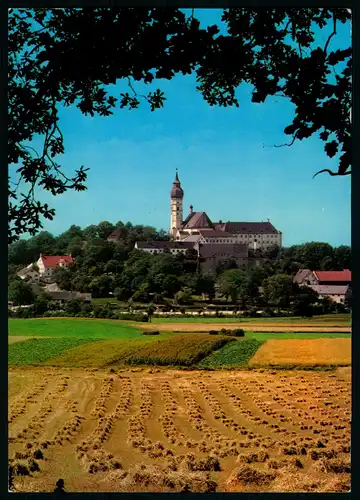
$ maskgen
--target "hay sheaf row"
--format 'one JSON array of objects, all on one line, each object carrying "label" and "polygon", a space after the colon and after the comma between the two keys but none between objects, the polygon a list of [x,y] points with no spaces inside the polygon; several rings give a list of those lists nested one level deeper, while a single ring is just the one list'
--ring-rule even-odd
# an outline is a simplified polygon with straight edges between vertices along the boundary
[{"label": "hay sheaf row", "polygon": [[188,448],[192,448],[196,447],[198,443],[195,440],[191,439],[179,430],[175,423],[174,416],[176,415],[178,407],[178,403],[175,399],[168,381],[167,380],[160,383],[160,390],[164,403],[164,411],[160,417],[159,422],[162,428],[163,435],[165,436],[170,443],[176,446],[184,446]]},{"label": "hay sheaf row", "polygon": [[110,474],[107,478],[107,483],[112,484],[113,490],[120,492],[145,492],[154,491],[158,492],[205,493],[217,492],[217,484],[210,475],[210,472],[196,471],[189,471],[186,467],[174,470],[168,467],[163,467],[159,465],[138,464],[128,471],[117,471]]},{"label": "hay sheaf row", "polygon": [[93,473],[117,469],[122,469],[121,460],[112,454],[105,451],[103,445],[109,438],[116,422],[127,414],[130,408],[133,397],[133,391],[132,384],[129,378],[125,377],[121,377],[121,388],[119,396],[119,402],[111,413],[106,414],[106,408],[109,397],[114,388],[114,377],[109,376],[104,378],[100,395],[95,402],[91,415],[98,418],[97,425],[89,437],[76,446],[77,456],[89,473]]},{"label": "hay sheaf row", "polygon": [[137,449],[142,453],[153,459],[168,457],[175,455],[172,450],[159,441],[154,443],[152,440],[146,437],[146,425],[152,423],[152,416],[154,407],[152,395],[153,389],[146,381],[141,387],[139,396],[140,400],[139,409],[136,414],[131,416],[128,420],[128,442],[132,447]]},{"label": "hay sheaf row", "polygon": [[[207,423],[203,415],[204,413],[200,405],[197,403],[192,390],[187,387],[179,386],[186,405],[187,416],[190,423],[193,428],[202,433],[204,439],[198,443],[198,451],[202,453],[207,453],[220,458],[224,458],[230,456],[236,456],[241,445],[236,440],[223,436],[218,430]],[[250,444],[241,443],[244,446],[250,446]]]},{"label": "hay sheaf row", "polygon": [[[233,391],[228,385],[220,381],[219,388],[221,391],[228,399],[230,404],[235,412],[243,416],[246,420],[250,422],[251,426],[255,425],[258,426],[266,426],[272,433],[279,434],[281,433],[285,435],[287,432],[286,428],[279,424],[279,419],[272,423],[267,418],[273,414],[269,411],[264,413],[262,418],[243,402],[243,394],[248,394],[248,387],[239,382],[234,382],[241,390],[241,397]],[[246,428],[241,431],[245,436],[248,432]],[[253,432],[252,432],[252,436],[260,436]]]},{"label": "hay sheaf row", "polygon": [[[41,433],[45,427],[45,421],[54,410],[52,403],[64,392],[68,385],[68,381],[69,377],[66,376],[61,378],[53,391],[46,395],[39,409],[31,419],[27,426],[14,438],[9,437],[9,442],[24,443],[23,451],[18,451],[8,460],[14,476],[25,476],[41,470],[38,461],[44,459],[44,451],[60,441],[56,438],[65,437],[62,435],[69,430],[74,432],[79,423],[74,419],[66,424],[62,430],[58,431],[53,440],[39,442]],[[30,394],[40,394],[44,389],[47,383],[39,384],[36,389]],[[76,401],[72,403],[66,399],[66,403],[72,411],[76,411]],[[35,402],[31,397],[26,399]]]},{"label": "hay sheaf row", "polygon": [[10,424],[21,415],[25,414],[26,411],[31,403],[36,403],[35,398],[40,395],[44,392],[46,387],[50,380],[36,384],[33,390],[24,395],[22,395],[13,402],[9,409],[8,419],[8,423]]},{"label": "hay sheaf row", "polygon": [[[341,390],[341,386],[337,383],[329,381],[326,386],[320,385],[315,381],[306,380],[306,385],[304,376],[300,376],[294,377],[294,382],[289,382],[287,378],[280,375],[279,380],[280,384],[275,385],[276,395],[273,392],[273,388],[266,386],[255,378],[248,387],[243,389],[251,398],[253,402],[269,416],[277,421],[288,422],[288,425],[294,428],[297,434],[302,431],[310,431],[315,435],[329,436],[327,435],[337,436],[342,433],[338,432],[349,428],[350,410],[347,408],[341,408],[339,404],[335,404],[333,400]],[[264,403],[263,399],[267,393],[269,399],[274,400],[274,404],[279,406],[280,410],[269,409],[268,403]],[[309,410],[315,410],[316,414],[309,414]],[[292,388],[296,382],[296,390]],[[313,398],[316,393],[316,399]]]},{"label": "hay sheaf row", "polygon": [[[53,410],[51,403],[53,401],[64,391],[68,383],[67,381],[68,377],[63,377],[58,383],[53,391],[45,396],[40,407],[26,427],[15,436],[9,436],[9,443],[25,442],[26,441],[38,439],[41,431],[44,427],[44,422],[49,415]],[[47,383],[37,384],[36,389],[31,394],[27,396],[26,401],[30,401],[33,403],[37,403],[37,401],[33,399],[36,395],[40,395],[44,390]],[[27,403],[25,403],[25,410],[23,407],[17,414],[13,414],[15,417],[26,413]]]}]

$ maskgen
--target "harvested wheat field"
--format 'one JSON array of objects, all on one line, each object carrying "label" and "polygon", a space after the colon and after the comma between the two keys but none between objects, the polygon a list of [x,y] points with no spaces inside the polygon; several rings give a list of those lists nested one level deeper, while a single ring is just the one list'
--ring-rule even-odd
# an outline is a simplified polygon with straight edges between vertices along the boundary
[{"label": "harvested wheat field", "polygon": [[159,331],[182,333],[189,332],[207,332],[210,330],[218,330],[222,328],[229,329],[242,328],[249,332],[317,332],[321,333],[325,332],[344,333],[351,333],[351,327],[345,326],[329,326],[328,324],[324,326],[320,326],[317,324],[314,326],[290,323],[272,323],[266,322],[262,323],[256,322],[253,323],[249,322],[214,323],[172,322],[167,322],[165,323],[156,323],[156,325],[151,323],[142,323],[135,325],[142,330],[152,330],[155,328]]},{"label": "harvested wheat field", "polygon": [[267,366],[286,365],[309,365],[313,366],[326,365],[351,365],[351,339],[340,338],[332,339],[323,338],[321,339],[303,339],[269,340],[261,346],[255,354],[249,361],[249,366],[259,366],[263,367]]},{"label": "harvested wheat field", "polygon": [[9,453],[13,492],[52,492],[58,479],[63,477],[66,491],[103,492],[181,491],[201,492],[348,491],[350,487],[350,446],[351,390],[350,369],[328,372],[272,371],[205,372],[158,369],[102,370],[42,368],[9,368]]}]

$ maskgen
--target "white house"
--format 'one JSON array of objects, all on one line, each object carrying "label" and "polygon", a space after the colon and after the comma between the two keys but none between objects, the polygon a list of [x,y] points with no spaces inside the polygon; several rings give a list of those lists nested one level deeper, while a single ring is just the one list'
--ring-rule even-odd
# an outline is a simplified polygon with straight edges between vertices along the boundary
[{"label": "white house", "polygon": [[42,279],[46,281],[50,281],[52,277],[54,270],[58,267],[66,267],[70,265],[74,262],[72,257],[70,255],[58,256],[46,256],[41,253],[37,263],[39,270],[39,274]]}]

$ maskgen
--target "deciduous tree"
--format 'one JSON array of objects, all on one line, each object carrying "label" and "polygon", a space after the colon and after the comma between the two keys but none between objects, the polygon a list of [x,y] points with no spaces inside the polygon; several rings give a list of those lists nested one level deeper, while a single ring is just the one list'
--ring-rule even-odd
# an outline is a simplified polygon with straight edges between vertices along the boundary
[{"label": "deciduous tree", "polygon": [[[17,173],[9,177],[9,243],[25,233],[35,234],[42,226],[42,218],[53,219],[55,210],[34,195],[38,186],[56,196],[72,189],[80,191],[85,189],[87,167],[79,165],[73,174],[65,175],[59,159],[65,152],[63,135],[59,123],[59,106],[76,106],[85,115],[110,116],[116,107],[135,109],[144,101],[154,110],[162,107],[166,99],[164,93],[155,86],[160,79],[170,80],[179,73],[190,74],[195,72],[199,91],[211,106],[240,106],[235,91],[243,82],[253,86],[252,100],[257,103],[264,102],[268,96],[280,96],[290,100],[295,106],[294,119],[283,131],[293,138],[288,145],[316,134],[323,141],[326,154],[332,158],[339,152],[338,170],[334,173],[326,169],[331,175],[346,175],[350,173],[352,144],[350,111],[352,62],[351,47],[339,50],[335,46],[338,25],[349,22],[351,15],[346,8],[265,8],[250,9],[238,8],[224,9],[221,25],[227,29],[226,34],[221,34],[218,26],[202,28],[194,12],[189,16],[176,8],[71,8],[53,9],[38,8],[34,9],[11,9],[9,17],[8,64],[9,80],[8,163]],[[111,91],[111,86],[119,81],[127,82],[129,90],[116,97]],[[322,44],[315,40],[315,32],[329,27],[333,30]],[[138,93],[136,82],[155,85],[146,95]],[[36,137],[42,138],[43,146],[38,152],[29,144]]]},{"label": "deciduous tree", "polygon": [[293,282],[292,277],[284,274],[278,274],[273,276],[266,278],[263,283],[263,287],[264,295],[265,299],[272,303],[287,307],[294,295],[295,287]]},{"label": "deciduous tree", "polygon": [[11,280],[8,286],[8,300],[13,302],[15,306],[16,305],[26,305],[34,303],[34,294],[30,285],[20,278],[16,278]]}]

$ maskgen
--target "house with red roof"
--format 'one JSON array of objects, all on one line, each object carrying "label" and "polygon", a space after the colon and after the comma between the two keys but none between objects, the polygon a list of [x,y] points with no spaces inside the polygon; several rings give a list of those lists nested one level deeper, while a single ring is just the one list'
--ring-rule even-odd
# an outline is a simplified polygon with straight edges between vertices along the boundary
[{"label": "house with red roof", "polygon": [[41,254],[38,260],[36,263],[39,269],[39,274],[42,279],[46,281],[51,281],[52,276],[55,269],[59,267],[67,267],[73,263],[74,261],[71,255],[55,256],[48,256]]},{"label": "house with red roof", "polygon": [[301,286],[308,286],[318,293],[319,297],[323,298],[327,297],[336,302],[344,303],[351,297],[351,271],[347,269],[339,271],[312,271],[309,269],[300,269],[294,277],[294,282],[299,284]]},{"label": "house with red roof", "polygon": [[340,271],[312,271],[309,269],[301,269],[295,274],[294,281],[300,285],[325,285],[342,286],[351,285],[351,272],[348,268]]},{"label": "house with red roof", "polygon": [[340,271],[314,271],[314,275],[319,285],[336,285],[341,286],[351,285],[351,272],[348,268]]}]

